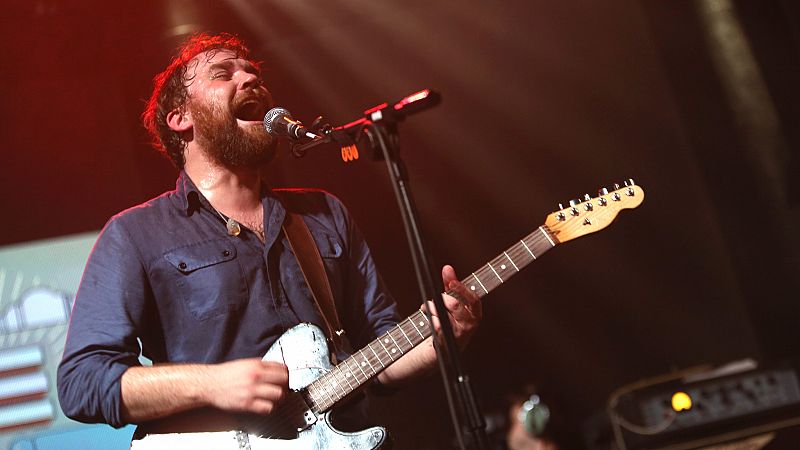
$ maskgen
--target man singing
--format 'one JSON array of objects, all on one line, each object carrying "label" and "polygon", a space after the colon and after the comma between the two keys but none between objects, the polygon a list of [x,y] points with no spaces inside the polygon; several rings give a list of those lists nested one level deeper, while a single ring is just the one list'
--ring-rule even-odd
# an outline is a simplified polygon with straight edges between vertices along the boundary
[{"label": "man singing", "polygon": [[[340,319],[351,349],[359,349],[398,323],[397,308],[382,282],[368,248],[344,207],[331,194],[309,190],[269,190],[258,170],[273,157],[277,141],[263,129],[261,118],[274,104],[244,43],[229,34],[195,36],[187,42],[164,72],[155,77],[154,89],[143,118],[156,147],[180,169],[175,190],[113,216],[104,228],[89,258],[74,305],[65,351],[58,372],[58,394],[65,415],[83,422],[104,422],[116,427],[150,421],[201,408],[227,413],[279,414],[290,383],[287,365],[260,359],[282,333],[300,323],[313,323],[325,330],[323,317],[312,296],[282,228],[288,209],[300,214],[321,254]],[[451,266],[442,269],[444,286],[460,298],[444,296],[457,341],[464,345],[479,323],[482,310],[476,296],[457,280]],[[429,338],[380,373],[378,383],[394,387],[435,367],[436,354]],[[154,362],[152,366],[139,364],[140,353]]]}]

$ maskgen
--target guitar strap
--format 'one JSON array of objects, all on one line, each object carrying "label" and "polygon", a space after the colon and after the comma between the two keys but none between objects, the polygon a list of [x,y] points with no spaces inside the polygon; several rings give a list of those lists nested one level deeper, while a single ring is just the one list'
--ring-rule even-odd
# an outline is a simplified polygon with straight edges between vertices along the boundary
[{"label": "guitar strap", "polygon": [[337,314],[332,292],[321,256],[311,233],[301,215],[294,212],[287,211],[283,227],[284,232],[294,253],[306,281],[310,289],[315,303],[325,323],[329,340],[333,348],[331,355],[336,363],[336,351],[343,349],[341,337],[344,333]]}]

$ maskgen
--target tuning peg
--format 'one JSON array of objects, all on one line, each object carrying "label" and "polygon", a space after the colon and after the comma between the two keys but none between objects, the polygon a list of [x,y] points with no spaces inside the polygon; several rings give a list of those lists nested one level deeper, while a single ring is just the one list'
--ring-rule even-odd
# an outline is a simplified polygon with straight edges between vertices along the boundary
[{"label": "tuning peg", "polygon": [[624,182],[623,180],[623,185],[624,187],[628,187],[628,182],[626,179]]},{"label": "tuning peg", "polygon": [[621,186],[617,183],[615,183],[614,186],[614,190],[618,190],[620,187]]},{"label": "tuning peg", "polygon": [[628,186],[634,186],[635,184],[634,180],[631,178],[627,180]]},{"label": "tuning peg", "polygon": [[602,196],[603,195],[607,195],[609,191],[608,190],[607,188],[603,187],[598,192],[598,194]]},{"label": "tuning peg", "polygon": [[573,216],[578,216],[580,213],[576,206],[577,205],[581,203],[581,199],[572,199],[569,201],[570,209],[570,214]]},{"label": "tuning peg", "polygon": [[592,199],[591,198],[589,194],[588,193],[584,195],[584,201],[588,201]]},{"label": "tuning peg", "polygon": [[558,210],[563,210],[564,208],[562,203],[559,203],[558,206]]}]

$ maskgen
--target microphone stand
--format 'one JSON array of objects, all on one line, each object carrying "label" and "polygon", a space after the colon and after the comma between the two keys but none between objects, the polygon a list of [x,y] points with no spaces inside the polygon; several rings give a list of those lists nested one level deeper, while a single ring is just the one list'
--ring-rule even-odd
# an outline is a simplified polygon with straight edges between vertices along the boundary
[{"label": "microphone stand", "polygon": [[[366,136],[376,159],[381,158],[386,162],[389,176],[402,217],[423,303],[431,298],[438,312],[447,312],[442,295],[443,289],[440,276],[433,276],[418,223],[416,208],[408,186],[407,172],[399,154],[399,136],[397,128],[398,118],[383,117],[377,123],[364,118],[335,129],[329,129],[324,132],[325,137],[293,146],[292,153],[298,157],[303,156],[308,149],[326,142],[334,141],[344,145],[356,145],[360,137]],[[471,449],[488,450],[489,446],[484,419],[478,407],[470,381],[461,363],[448,313],[438,314],[441,330],[437,338],[430,312],[426,311],[430,324],[432,337],[437,354],[437,358],[459,447],[463,450]]]}]

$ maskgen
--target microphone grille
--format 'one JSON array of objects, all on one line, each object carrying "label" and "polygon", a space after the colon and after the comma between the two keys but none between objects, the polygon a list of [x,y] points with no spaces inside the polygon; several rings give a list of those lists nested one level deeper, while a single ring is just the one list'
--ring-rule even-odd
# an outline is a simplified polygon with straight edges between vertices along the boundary
[{"label": "microphone grille", "polygon": [[275,125],[275,121],[280,117],[292,117],[290,112],[284,108],[280,107],[276,107],[269,110],[264,117],[263,122],[265,128],[268,133],[273,134],[277,132]]}]

